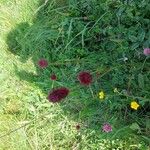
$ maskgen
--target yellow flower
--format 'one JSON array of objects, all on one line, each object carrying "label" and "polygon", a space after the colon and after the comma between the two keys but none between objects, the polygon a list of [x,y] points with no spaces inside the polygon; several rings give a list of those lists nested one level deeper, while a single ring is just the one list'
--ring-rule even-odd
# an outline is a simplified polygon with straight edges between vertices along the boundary
[{"label": "yellow flower", "polygon": [[140,105],[135,101],[132,101],[131,104],[131,108],[135,110],[137,110]]},{"label": "yellow flower", "polygon": [[99,97],[100,99],[104,99],[105,95],[106,94],[102,91],[99,92]]}]

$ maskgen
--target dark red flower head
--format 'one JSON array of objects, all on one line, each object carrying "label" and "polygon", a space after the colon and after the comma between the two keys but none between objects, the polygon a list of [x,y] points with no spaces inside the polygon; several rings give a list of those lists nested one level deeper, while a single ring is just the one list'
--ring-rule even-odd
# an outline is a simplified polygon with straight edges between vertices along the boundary
[{"label": "dark red flower head", "polygon": [[81,84],[86,85],[87,85],[91,84],[92,80],[92,75],[88,72],[80,72],[78,76],[78,80],[79,80]]},{"label": "dark red flower head", "polygon": [[76,130],[79,130],[80,129],[80,125],[78,123],[76,126]]},{"label": "dark red flower head", "polygon": [[55,89],[49,93],[48,98],[49,101],[55,103],[55,102],[59,102],[63,99],[69,94],[69,90],[67,88],[63,87],[60,87],[62,88]]},{"label": "dark red flower head", "polygon": [[46,68],[48,65],[48,61],[44,59],[40,59],[38,62],[39,67],[42,68]]},{"label": "dark red flower head", "polygon": [[55,74],[52,74],[50,78],[52,79],[50,80],[56,80],[57,78]]}]

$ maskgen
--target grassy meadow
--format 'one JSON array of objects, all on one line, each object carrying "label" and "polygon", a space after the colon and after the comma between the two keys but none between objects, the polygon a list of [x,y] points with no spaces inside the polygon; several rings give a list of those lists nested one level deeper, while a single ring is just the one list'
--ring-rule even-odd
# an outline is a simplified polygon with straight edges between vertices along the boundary
[{"label": "grassy meadow", "polygon": [[[150,150],[150,85],[150,57],[143,54],[143,48],[150,48],[150,4],[148,0],[137,1],[124,0],[79,0],[0,0],[0,82],[1,86],[0,91],[0,150]],[[59,103],[55,103],[49,102],[47,98],[49,91],[61,87],[67,87],[70,91],[68,96]],[[92,83],[87,86],[81,85],[77,78],[78,74],[83,71],[88,71],[92,76]],[[40,68],[37,62],[41,59],[45,59],[48,63],[47,68]],[[105,123],[109,123],[112,127],[112,131],[108,133],[103,131],[102,128]],[[132,101],[138,103],[138,110],[131,108]],[[54,81],[50,77],[53,73],[58,78]],[[99,92],[103,92],[104,96],[100,99]]]}]

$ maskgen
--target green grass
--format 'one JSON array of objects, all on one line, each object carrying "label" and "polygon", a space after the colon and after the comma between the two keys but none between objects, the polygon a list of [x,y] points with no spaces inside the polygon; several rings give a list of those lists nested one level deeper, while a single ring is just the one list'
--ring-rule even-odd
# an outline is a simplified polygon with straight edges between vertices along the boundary
[{"label": "green grass", "polygon": [[[0,0],[0,51],[0,81],[1,85],[0,92],[0,150],[45,150],[49,149],[54,150],[117,150],[148,150],[150,143],[150,135],[149,119],[150,115],[149,106],[150,91],[149,84],[149,68],[150,64],[149,59],[142,55],[143,47],[150,47],[149,41],[150,37],[149,25],[150,21],[147,15],[149,11],[149,7],[148,1],[144,0],[143,1],[131,2],[127,5],[120,0],[114,3],[102,0],[100,6],[95,0],[86,2],[83,0],[77,3],[75,0],[69,1],[62,1],[14,0]],[[49,103],[46,98],[49,91],[54,87],[64,86],[68,87],[71,91],[69,96],[65,100],[58,104]],[[77,74],[83,70],[89,70],[94,77],[94,81],[90,88],[81,86],[76,78]],[[49,62],[49,67],[44,70],[38,69],[37,62],[41,58],[46,58]],[[109,122],[113,127],[113,131],[107,134],[100,130],[104,122]],[[130,109],[130,103],[134,98],[140,103],[140,108],[137,112]],[[101,102],[98,98],[98,93],[102,88],[106,94],[106,99]],[[53,84],[49,78],[52,73],[56,73],[58,80]],[[78,123],[82,126],[78,132],[75,127]],[[121,94],[112,92],[116,86]],[[96,72],[100,72],[101,76],[96,78]],[[92,89],[94,96],[90,93]],[[125,57],[129,60],[124,61]]]}]

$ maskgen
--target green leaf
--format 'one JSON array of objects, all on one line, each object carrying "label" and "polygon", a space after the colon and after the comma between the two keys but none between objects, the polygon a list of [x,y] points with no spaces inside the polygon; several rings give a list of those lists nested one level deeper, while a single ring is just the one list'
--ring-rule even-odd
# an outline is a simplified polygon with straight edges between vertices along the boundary
[{"label": "green leaf", "polygon": [[119,9],[116,14],[118,17],[121,16],[121,15],[125,9],[126,8],[123,7],[119,8]]},{"label": "green leaf", "polygon": [[138,38],[138,39],[141,43],[144,39],[145,37],[145,31],[142,29],[141,28]]},{"label": "green leaf", "polygon": [[143,89],[144,87],[144,76],[140,73],[138,76],[138,83],[140,88]]},{"label": "green leaf", "polygon": [[150,130],[150,119],[147,119],[146,122],[146,126],[147,130]]},{"label": "green leaf", "polygon": [[130,127],[130,129],[134,130],[135,132],[136,130],[140,131],[140,126],[136,123],[132,123]]},{"label": "green leaf", "polygon": [[137,41],[137,37],[136,37],[133,35],[129,35],[128,37],[130,41],[135,42]]},{"label": "green leaf", "polygon": [[134,43],[131,47],[132,50],[134,50],[139,47],[139,43]]}]

